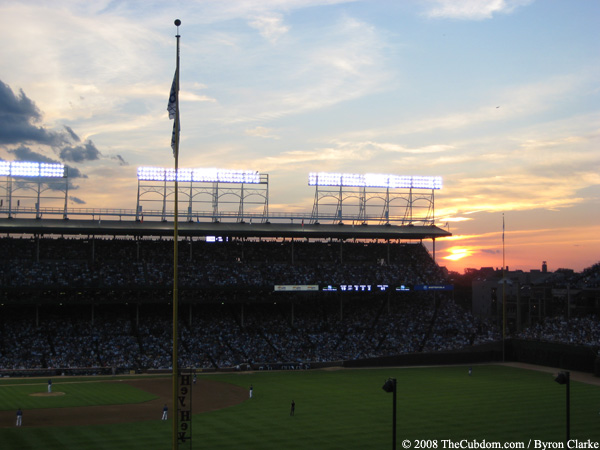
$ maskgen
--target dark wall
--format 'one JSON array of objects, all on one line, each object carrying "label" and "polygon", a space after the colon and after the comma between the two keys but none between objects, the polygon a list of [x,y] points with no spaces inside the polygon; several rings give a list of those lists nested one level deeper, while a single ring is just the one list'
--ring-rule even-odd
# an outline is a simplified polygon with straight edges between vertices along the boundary
[{"label": "dark wall", "polygon": [[580,346],[546,342],[512,339],[507,342],[507,359],[513,361],[522,362],[585,372],[591,373],[595,373],[594,367],[598,352],[598,347]]},{"label": "dark wall", "polygon": [[[515,339],[506,340],[505,357],[506,361],[526,363],[592,373],[600,377],[600,358],[597,347],[588,347],[546,342]],[[423,365],[466,364],[493,362],[501,362],[503,359],[502,342],[479,346],[468,350],[452,352],[426,353],[418,353],[350,361],[344,361],[344,367],[410,366]]]}]

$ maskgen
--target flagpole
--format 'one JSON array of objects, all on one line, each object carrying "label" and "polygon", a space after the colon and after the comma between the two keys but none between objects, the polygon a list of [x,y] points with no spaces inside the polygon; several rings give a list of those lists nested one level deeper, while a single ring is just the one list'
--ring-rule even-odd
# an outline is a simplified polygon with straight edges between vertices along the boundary
[{"label": "flagpole", "polygon": [[172,380],[172,413],[173,417],[172,430],[172,449],[177,450],[178,446],[178,423],[179,419],[178,410],[178,310],[178,171],[180,116],[179,107],[179,77],[180,55],[180,42],[179,27],[182,22],[178,19],[173,22],[177,28],[176,42],[177,42],[175,83],[175,100],[176,104],[173,143],[175,176],[174,177],[174,231],[173,276],[173,333]]},{"label": "flagpole", "polygon": [[503,257],[502,270],[502,306],[503,310],[502,335],[502,341],[503,363],[505,360],[505,350],[506,328],[506,275],[505,271],[506,267],[505,262],[505,227],[504,212],[501,219],[503,219],[502,226],[502,253]]}]

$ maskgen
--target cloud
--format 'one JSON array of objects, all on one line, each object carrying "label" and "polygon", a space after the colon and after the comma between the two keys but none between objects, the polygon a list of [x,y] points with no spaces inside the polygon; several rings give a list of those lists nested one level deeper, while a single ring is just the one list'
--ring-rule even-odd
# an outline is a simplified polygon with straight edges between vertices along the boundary
[{"label": "cloud", "polygon": [[27,143],[36,143],[48,145],[57,145],[63,142],[64,138],[60,134],[44,129],[46,128],[33,125],[41,120],[41,113],[33,101],[32,102],[21,89],[17,97],[8,85],[0,80],[0,145]]},{"label": "cloud", "polygon": [[432,0],[430,1],[434,6],[426,12],[426,16],[434,18],[447,18],[469,20],[477,20],[490,19],[496,14],[509,14],[519,7],[528,5],[534,0],[462,0],[458,1],[454,0]]},{"label": "cloud", "polygon": [[494,255],[500,254],[502,252],[498,249],[482,249],[481,251],[484,253],[486,253]]},{"label": "cloud", "polygon": [[56,163],[60,162],[32,150],[26,146],[22,145],[14,149],[10,149],[7,151],[15,156],[16,160],[21,161],[43,162],[46,163]]},{"label": "cloud", "polygon": [[414,154],[419,155],[441,153],[447,152],[453,150],[455,146],[444,144],[435,144],[412,148],[399,144],[388,142],[379,142],[370,140],[366,141],[348,141],[336,140],[335,144],[342,148],[346,148],[354,147],[363,151],[368,150],[374,152],[380,152],[402,154]]},{"label": "cloud", "polygon": [[60,156],[61,160],[71,162],[80,163],[86,161],[91,161],[98,160],[102,155],[96,147],[91,140],[82,145],[76,146],[66,146],[60,149]]},{"label": "cloud", "polygon": [[250,20],[249,25],[259,31],[260,35],[272,43],[277,42],[281,36],[285,35],[289,31],[289,27],[283,24],[283,19],[280,14],[272,13],[271,14],[259,16]]},{"label": "cloud", "polygon": [[445,250],[450,254],[444,257],[441,259],[456,261],[466,258],[474,254],[474,252],[472,249],[463,247],[452,247]]},{"label": "cloud", "polygon": [[[266,170],[274,171],[279,170],[292,170],[297,171],[299,167],[310,167],[313,171],[316,166],[324,171],[333,170],[344,170],[340,165],[348,164],[355,167],[360,162],[370,161],[372,152],[367,149],[350,147],[346,148],[342,147],[333,147],[329,146],[307,150],[294,150],[281,153],[275,156],[270,156],[256,160],[255,163]],[[353,172],[356,170],[348,167],[348,172]]]},{"label": "cloud", "polygon": [[245,130],[245,134],[249,136],[267,138],[275,139],[279,139],[279,136],[278,136],[272,132],[272,129],[260,126],[259,126],[252,129],[247,129]]},{"label": "cloud", "polygon": [[80,139],[78,135],[69,127],[65,125],[64,127],[65,129],[68,133],[73,141],[78,142],[80,142]]},{"label": "cloud", "polygon": [[122,156],[117,154],[117,155],[110,156],[112,157],[110,158],[119,162],[117,163],[121,166],[126,166],[130,164],[126,161],[124,159]]},{"label": "cloud", "polygon": [[[70,126],[64,125],[61,131],[52,131],[42,126],[35,126],[31,123],[42,121],[42,114],[33,101],[21,90],[20,95],[16,97],[8,85],[0,81],[0,145],[6,145],[17,144],[17,147],[7,149],[17,160],[26,161],[49,162],[59,162],[37,151],[32,150],[28,144],[34,144],[42,148],[47,145],[59,156],[60,162],[81,163],[103,159],[110,159],[118,162],[121,167],[129,164],[121,155],[105,157],[90,139],[82,143],[79,136]],[[69,178],[88,178],[79,169],[68,166],[69,172]]]},{"label": "cloud", "polygon": [[[43,162],[52,163],[59,163],[60,161],[50,158],[42,154],[32,150],[28,147],[22,145],[16,148],[7,150],[7,151],[15,156],[16,160],[21,161]],[[68,174],[69,179],[80,178],[87,178],[87,175],[83,174],[80,170],[74,167],[65,164],[65,168]]]},{"label": "cloud", "polygon": [[[388,65],[388,46],[378,29],[370,24],[344,15],[331,22],[310,24],[309,28],[290,30],[290,38],[280,41],[277,46],[267,46],[246,35],[237,38],[233,53],[229,48],[224,54],[240,56],[223,58],[225,74],[228,70],[251,73],[259,69],[261,76],[252,78],[246,77],[233,88],[230,84],[216,80],[210,84],[211,94],[218,100],[210,111],[212,121],[227,124],[270,121],[287,116],[296,116],[389,89],[395,75]],[[215,43],[216,48],[223,48],[223,43]]]},{"label": "cloud", "polygon": [[77,197],[71,196],[69,196],[69,200],[74,203],[79,204],[85,204],[87,203],[83,200]]}]

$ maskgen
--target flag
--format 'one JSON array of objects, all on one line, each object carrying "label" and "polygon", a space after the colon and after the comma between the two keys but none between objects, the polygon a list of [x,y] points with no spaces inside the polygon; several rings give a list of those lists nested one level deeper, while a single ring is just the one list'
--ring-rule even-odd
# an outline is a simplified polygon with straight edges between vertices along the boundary
[{"label": "flag", "polygon": [[176,145],[178,138],[178,133],[180,130],[178,126],[178,122],[176,119],[173,125],[172,139],[171,144],[173,151],[175,157]]},{"label": "flag", "polygon": [[174,119],[176,118],[178,94],[177,83],[177,70],[176,70],[173,81],[170,93],[168,105],[167,109],[169,113],[169,119]]},{"label": "flag", "polygon": [[178,110],[178,68],[175,73],[169,97],[169,100],[167,109],[169,113],[169,119],[175,119],[173,126],[171,146],[172,147],[174,156],[175,156],[177,142],[180,129],[179,123]]}]

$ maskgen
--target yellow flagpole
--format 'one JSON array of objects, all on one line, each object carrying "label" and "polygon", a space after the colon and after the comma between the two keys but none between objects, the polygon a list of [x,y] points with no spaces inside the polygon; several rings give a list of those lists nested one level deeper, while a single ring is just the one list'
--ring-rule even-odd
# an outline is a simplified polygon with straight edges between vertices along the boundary
[{"label": "yellow flagpole", "polygon": [[174,199],[174,237],[173,270],[173,338],[172,373],[172,387],[173,391],[172,412],[173,420],[172,427],[172,449],[177,450],[178,446],[178,424],[179,420],[178,409],[178,311],[178,172],[180,119],[179,106],[179,73],[180,57],[179,44],[180,40],[179,29],[181,22],[178,18],[174,23],[177,27],[177,33],[176,37],[177,41],[176,72],[176,112],[174,128],[175,129],[174,156],[175,160]]},{"label": "yellow flagpole", "polygon": [[505,229],[504,212],[502,218],[503,218],[502,239],[502,253],[503,257],[502,270],[502,339],[503,357],[503,361],[505,361],[505,351],[506,329],[506,275],[505,252]]}]

